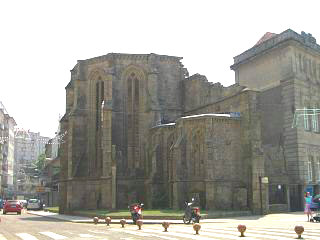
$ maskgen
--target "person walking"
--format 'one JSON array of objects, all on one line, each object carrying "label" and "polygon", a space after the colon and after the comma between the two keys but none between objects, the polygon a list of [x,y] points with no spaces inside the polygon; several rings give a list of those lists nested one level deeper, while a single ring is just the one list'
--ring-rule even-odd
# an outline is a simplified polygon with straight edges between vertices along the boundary
[{"label": "person walking", "polygon": [[312,197],[309,192],[306,192],[305,196],[304,200],[305,198],[305,208],[304,213],[307,214],[308,218],[308,222],[312,219],[313,215],[312,217],[312,212],[310,206],[311,208]]}]

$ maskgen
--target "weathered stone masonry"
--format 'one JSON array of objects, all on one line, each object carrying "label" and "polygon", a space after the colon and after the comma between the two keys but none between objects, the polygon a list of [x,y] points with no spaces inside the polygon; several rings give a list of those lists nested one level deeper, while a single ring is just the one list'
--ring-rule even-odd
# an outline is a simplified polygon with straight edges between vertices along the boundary
[{"label": "weathered stone masonry", "polygon": [[[236,84],[225,88],[219,83],[211,83],[201,74],[190,75],[181,62],[182,58],[152,54],[119,54],[113,53],[91,59],[79,61],[71,71],[71,80],[66,88],[66,113],[61,121],[61,129],[68,133],[61,150],[60,211],[64,212],[80,208],[123,208],[134,201],[140,201],[153,208],[163,207],[182,208],[185,200],[195,197],[202,209],[249,209],[254,212],[283,211],[301,209],[301,200],[304,189],[311,184],[317,192],[316,161],[319,151],[319,135],[314,121],[310,118],[301,122],[300,126],[309,121],[309,130],[303,127],[291,128],[295,109],[319,105],[320,95],[319,87],[320,71],[319,47],[312,36],[288,30],[280,34],[269,34],[252,48],[236,57],[231,67],[235,72]],[[314,167],[313,181],[308,180],[311,159]],[[269,177],[269,184],[260,182],[261,177]]]}]

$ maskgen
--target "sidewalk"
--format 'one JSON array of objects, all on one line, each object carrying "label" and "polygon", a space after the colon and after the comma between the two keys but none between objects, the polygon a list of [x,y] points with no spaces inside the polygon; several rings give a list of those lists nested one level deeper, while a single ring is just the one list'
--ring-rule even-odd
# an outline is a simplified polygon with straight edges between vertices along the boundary
[{"label": "sidewalk", "polygon": [[[46,217],[63,221],[66,221],[76,223],[93,223],[93,218],[88,217],[78,216],[68,215],[55,213],[44,211],[27,211],[28,214]],[[253,215],[248,211],[234,212],[226,212],[220,211],[222,212],[209,213],[208,215],[202,216],[202,218],[199,222],[206,223],[207,223],[219,221],[220,220],[216,218],[236,217],[237,216],[249,216]],[[168,221],[173,224],[183,224],[182,218],[181,220],[158,219],[143,219],[144,224],[160,224],[164,221]],[[119,223],[120,219],[121,218],[113,219],[111,215],[112,220],[112,224],[116,223],[117,224]],[[126,217],[126,221],[128,224],[132,224],[132,220],[127,218]],[[105,223],[105,219],[99,219],[99,223]]]}]

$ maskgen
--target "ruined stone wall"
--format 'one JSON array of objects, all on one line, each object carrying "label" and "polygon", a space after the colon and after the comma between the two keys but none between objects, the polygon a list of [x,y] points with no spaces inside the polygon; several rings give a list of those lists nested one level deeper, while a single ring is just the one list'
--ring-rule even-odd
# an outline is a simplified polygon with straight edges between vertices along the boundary
[{"label": "ruined stone wall", "polygon": [[175,136],[175,122],[170,124],[164,124],[156,126],[150,129],[147,143],[146,148],[146,152],[147,158],[145,168],[145,178],[146,176],[145,187],[146,191],[145,193],[147,202],[146,203],[148,207],[159,208],[167,208],[170,206],[170,202],[172,195],[172,191],[170,183],[173,177],[173,168],[174,168],[172,155]]},{"label": "ruined stone wall", "polygon": [[[260,192],[259,177],[265,176],[264,167],[264,161],[261,140],[261,113],[258,108],[258,101],[257,96],[260,94],[257,92],[244,89],[244,90],[233,96],[221,100],[203,107],[200,107],[188,112],[185,112],[185,115],[189,115],[207,113],[222,113],[229,112],[240,113],[241,119],[240,139],[241,149],[241,165],[244,166],[241,170],[240,176],[242,177],[243,181],[247,183],[247,196],[249,208],[255,212],[259,212],[261,208],[260,203]],[[268,211],[268,194],[266,185],[262,183],[261,191],[262,193],[263,211]]]},{"label": "ruined stone wall", "polygon": [[288,184],[288,172],[287,159],[285,155],[285,134],[283,126],[284,125],[283,110],[283,106],[282,89],[281,85],[262,92],[259,97],[259,107],[261,110],[262,141],[265,160],[266,174],[269,178],[269,184],[273,185],[278,184]]},{"label": "ruined stone wall", "polygon": [[[194,197],[201,208],[214,209],[247,209],[247,180],[242,178],[241,169],[241,162],[239,158],[241,154],[240,143],[240,118],[235,118],[221,117],[210,115],[178,118],[175,124],[160,125],[152,129],[151,128],[149,141],[150,153],[148,164],[149,179],[147,183],[150,189],[149,193],[153,192],[153,199],[158,196],[157,193],[162,196],[168,196],[168,206],[176,208],[184,208],[184,201],[189,200]],[[157,207],[158,202],[154,201],[151,205]]]},{"label": "ruined stone wall", "polygon": [[236,94],[240,91],[246,87],[235,84],[228,87],[225,87],[218,82],[216,83],[209,82],[204,75],[196,74],[188,78],[183,81],[184,95],[183,104],[185,113],[197,108],[205,106]]}]

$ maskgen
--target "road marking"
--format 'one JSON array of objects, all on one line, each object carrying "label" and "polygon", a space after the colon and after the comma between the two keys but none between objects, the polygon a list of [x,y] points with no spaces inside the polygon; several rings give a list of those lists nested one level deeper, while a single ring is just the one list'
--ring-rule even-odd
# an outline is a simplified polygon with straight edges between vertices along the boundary
[{"label": "road marking", "polygon": [[[195,235],[195,232],[190,229],[187,229],[190,231],[184,231],[180,229],[177,231],[171,231],[167,233],[165,233],[161,231],[157,231],[157,234],[167,234],[172,235],[178,237],[184,238],[188,238],[195,239],[195,237],[200,240],[207,240],[211,239],[212,240],[212,237],[224,239],[230,239],[235,240],[235,239],[239,240],[239,236],[235,236],[227,234],[211,234],[202,230],[200,230],[199,235]],[[155,233],[155,231],[150,229],[144,229],[144,231],[151,232]],[[250,238],[246,237],[246,240],[251,240],[255,239],[256,240],[255,238]]]},{"label": "road marking", "polygon": [[[287,234],[279,232],[272,232],[262,231],[264,230],[259,231],[252,229],[248,229],[245,233],[246,239],[268,239],[283,240],[287,240],[291,239],[295,237],[294,233],[287,233]],[[236,231],[238,230],[233,230],[226,228],[212,228],[208,229],[204,229],[200,230],[201,237],[202,236],[207,236],[219,238],[220,237],[224,239],[239,239],[239,235],[240,233]],[[318,240],[320,236],[314,236],[316,235],[310,236],[310,235],[306,238],[313,240]],[[181,232],[183,230],[180,229],[175,232]],[[306,235],[308,234],[304,234],[302,235]],[[175,235],[175,233],[172,234]],[[263,234],[258,234],[261,233]]]},{"label": "road marking", "polygon": [[90,230],[88,230],[89,232],[99,234],[104,234],[108,235],[109,233],[104,231]]},{"label": "road marking", "polygon": [[[259,231],[252,229],[247,229],[247,230],[244,235],[246,236],[246,240],[249,237],[259,238],[268,239],[273,239],[280,240],[291,239],[295,237],[296,235],[292,232],[290,233],[272,232],[271,233],[266,231]],[[239,235],[239,233],[237,233],[237,230],[224,229],[224,228],[217,229],[211,228],[213,229],[207,229],[205,234],[208,232],[212,234],[212,236],[218,236],[220,232],[221,233],[220,235],[230,234],[235,235],[235,234]],[[319,239],[319,237],[314,238],[310,237],[307,238],[315,240]]]},{"label": "road marking", "polygon": [[98,238],[98,237],[88,234],[80,234],[78,235],[82,238]]},{"label": "road marking", "polygon": [[27,233],[17,233],[16,235],[22,239],[25,240],[39,240],[37,238]]},{"label": "road marking", "polygon": [[[168,240],[177,240],[179,239],[175,238],[167,236],[161,236],[156,234],[152,234],[148,233],[138,232],[131,230],[127,230],[113,229],[109,229],[113,231],[122,232],[134,235],[145,237],[153,237],[160,238]],[[152,232],[154,233],[154,231],[150,231]]]},{"label": "road marking", "polygon": [[0,240],[7,240],[1,233],[0,235]]},{"label": "road marking", "polygon": [[51,232],[38,232],[41,234],[49,237],[53,239],[58,240],[67,239],[67,237]]}]

